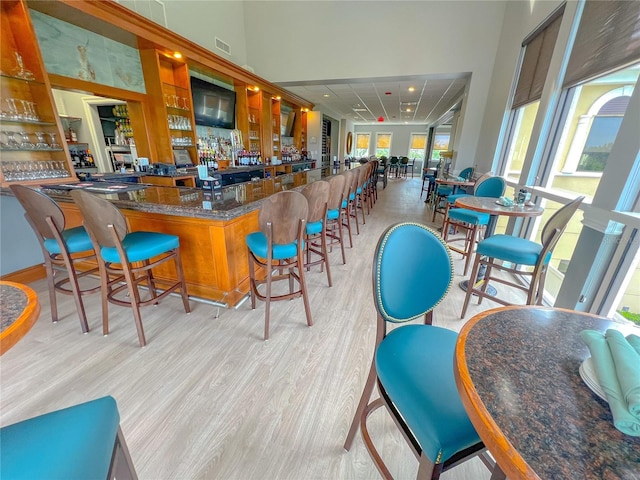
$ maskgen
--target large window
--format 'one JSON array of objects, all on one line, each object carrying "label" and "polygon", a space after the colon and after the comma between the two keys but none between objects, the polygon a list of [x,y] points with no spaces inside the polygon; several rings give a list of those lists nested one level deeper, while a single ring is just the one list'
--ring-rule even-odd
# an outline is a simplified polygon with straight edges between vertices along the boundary
[{"label": "large window", "polygon": [[410,145],[408,154],[409,160],[424,160],[427,140],[427,133],[411,133]]},{"label": "large window", "polygon": [[378,157],[385,156],[389,157],[391,144],[392,134],[390,133],[378,133],[376,136],[376,143],[375,156]]},{"label": "large window", "polygon": [[525,158],[529,144],[534,123],[538,110],[540,102],[536,101],[518,108],[512,112],[512,126],[508,143],[508,148],[504,175],[509,179],[515,181],[519,180]]},{"label": "large window", "polygon": [[370,133],[356,133],[356,143],[355,156],[360,158],[361,157],[368,157],[369,155]]},{"label": "large window", "polygon": [[444,131],[445,130],[439,128],[435,131],[431,160],[436,161],[440,160],[440,153],[444,152],[449,150],[450,138],[450,133],[448,130]]}]

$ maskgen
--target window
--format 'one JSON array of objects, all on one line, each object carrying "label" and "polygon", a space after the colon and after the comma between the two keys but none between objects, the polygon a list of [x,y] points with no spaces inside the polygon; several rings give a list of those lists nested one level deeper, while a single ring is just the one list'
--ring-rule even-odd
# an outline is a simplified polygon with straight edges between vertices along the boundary
[{"label": "window", "polygon": [[356,133],[356,142],[355,157],[368,157],[369,153],[370,133]]},{"label": "window", "polygon": [[508,141],[508,147],[504,172],[504,176],[508,179],[516,182],[519,180],[525,158],[529,144],[534,123],[538,110],[540,102],[536,101],[516,109],[512,113],[512,126],[510,135]]},{"label": "window", "polygon": [[440,158],[440,153],[449,150],[450,136],[450,132],[443,132],[438,129],[435,134],[434,139],[434,144],[433,146],[431,160],[438,161]]},{"label": "window", "polygon": [[409,149],[408,156],[410,160],[424,160],[427,140],[427,134],[417,133],[412,133],[411,136],[410,145]]},{"label": "window", "polygon": [[390,153],[390,149],[392,134],[390,133],[378,133],[376,136],[376,143],[375,156],[378,157],[385,156],[389,157]]}]

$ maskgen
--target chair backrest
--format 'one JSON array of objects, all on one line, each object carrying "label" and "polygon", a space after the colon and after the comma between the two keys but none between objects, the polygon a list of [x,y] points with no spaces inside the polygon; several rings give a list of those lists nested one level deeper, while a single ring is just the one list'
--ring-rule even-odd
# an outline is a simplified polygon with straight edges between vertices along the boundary
[{"label": "chair backrest", "polygon": [[486,172],[476,179],[474,186],[474,194],[475,196],[475,192],[482,182],[483,182],[487,179],[493,176],[493,172]]},{"label": "chair backrest", "polygon": [[463,178],[466,180],[470,180],[472,177],[474,172],[474,168],[472,167],[467,167],[460,172],[459,177]]},{"label": "chair backrest", "polygon": [[427,314],[442,300],[451,287],[453,276],[453,261],[448,248],[438,233],[421,224],[409,222],[404,222],[390,226],[380,237],[374,255],[372,276],[374,301],[379,316],[382,320],[397,323],[405,322]]},{"label": "chair backrest", "polygon": [[403,158],[402,156],[401,162],[403,165],[407,165],[409,162],[409,158],[405,156]]},{"label": "chair backrest", "polygon": [[76,190],[71,192],[72,197],[82,214],[85,227],[89,233],[101,247],[116,247],[117,243],[113,235],[113,229],[117,235],[118,239],[122,240],[126,235],[128,231],[126,220],[118,208],[109,201],[94,194],[81,190]]},{"label": "chair backrest", "polygon": [[259,213],[258,220],[260,230],[269,238],[271,233],[272,244],[286,244],[291,243],[298,239],[304,228],[308,214],[309,209],[307,200],[303,194],[295,191],[282,191],[270,196],[263,201]]},{"label": "chair backrest", "polygon": [[539,257],[544,261],[546,261],[547,254],[553,250],[567,226],[569,221],[576,211],[585,197],[581,196],[567,204],[554,213],[548,220],[544,226],[541,235],[541,239],[543,247]]},{"label": "chair backrest", "polygon": [[307,198],[308,210],[307,223],[316,222],[320,221],[326,218],[326,214],[328,207],[328,203],[330,195],[330,184],[326,181],[316,181],[304,187],[301,193]]},{"label": "chair backrest", "polygon": [[345,185],[346,179],[344,175],[335,175],[330,177],[328,181],[330,188],[328,207],[329,210],[335,210],[340,208],[343,200],[344,196]]},{"label": "chair backrest", "polygon": [[398,163],[399,161],[398,157],[394,156],[391,156],[389,162],[394,165]]},{"label": "chair backrest", "polygon": [[493,176],[485,179],[475,187],[474,191],[474,195],[480,197],[487,197],[500,198],[504,193],[506,189],[506,183],[504,178],[497,176]]},{"label": "chair backrest", "polygon": [[43,193],[30,187],[19,185],[11,185],[10,187],[13,193],[25,210],[27,219],[36,233],[42,239],[50,239],[57,238],[46,219],[50,217],[59,233],[65,228],[65,220],[64,213],[55,201]]},{"label": "chair backrest", "polygon": [[347,170],[341,174],[345,179],[345,184],[343,192],[343,200],[349,200],[350,193],[352,193],[353,185],[353,177],[355,172],[352,170]]}]

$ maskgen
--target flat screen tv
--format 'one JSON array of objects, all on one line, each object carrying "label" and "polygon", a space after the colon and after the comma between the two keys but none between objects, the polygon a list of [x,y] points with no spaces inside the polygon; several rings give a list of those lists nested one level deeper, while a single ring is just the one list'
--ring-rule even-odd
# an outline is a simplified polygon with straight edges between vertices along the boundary
[{"label": "flat screen tv", "polygon": [[205,81],[195,77],[191,77],[191,86],[193,101],[193,105],[196,125],[233,129],[235,128],[235,108],[236,96],[235,92]]}]

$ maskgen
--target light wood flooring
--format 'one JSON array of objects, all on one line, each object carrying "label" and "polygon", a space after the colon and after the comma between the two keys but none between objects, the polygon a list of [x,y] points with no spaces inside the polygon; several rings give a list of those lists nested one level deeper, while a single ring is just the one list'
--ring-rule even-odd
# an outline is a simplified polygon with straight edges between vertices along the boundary
[{"label": "light wood flooring", "polygon": [[[0,359],[0,426],[105,395],[116,397],[121,416],[121,425],[140,479],[375,479],[380,478],[364,447],[359,433],[350,452],[342,448],[371,361],[375,330],[375,313],[371,297],[371,260],[377,240],[385,228],[398,221],[416,221],[429,224],[431,212],[419,197],[421,179],[392,179],[384,191],[379,183],[379,199],[347,255],[347,265],[341,265],[339,249],[331,254],[334,285],[328,289],[325,274],[316,269],[307,275],[314,326],[307,327],[301,298],[271,305],[271,340],[263,341],[264,304],[259,302],[254,312],[247,301],[235,310],[220,310],[212,305],[192,302],[192,314],[185,314],[179,297],[170,297],[157,307],[147,307],[142,313],[148,346],[139,348],[132,315],[128,309],[110,305],[110,336],[101,335],[99,296],[88,297],[87,310],[91,331],[83,336],[71,297],[59,296],[60,322],[52,324],[45,281],[33,283],[42,305],[41,317],[30,333]],[[372,415],[371,430],[395,478],[416,478],[417,462],[383,409]],[[457,284],[461,279],[462,263],[455,253],[457,273],[455,286],[435,312],[435,324],[458,331],[465,322],[458,318],[464,296]],[[443,475],[444,479],[489,479],[489,473],[476,458]],[[471,305],[467,318],[496,305],[486,301],[481,306]]]}]

